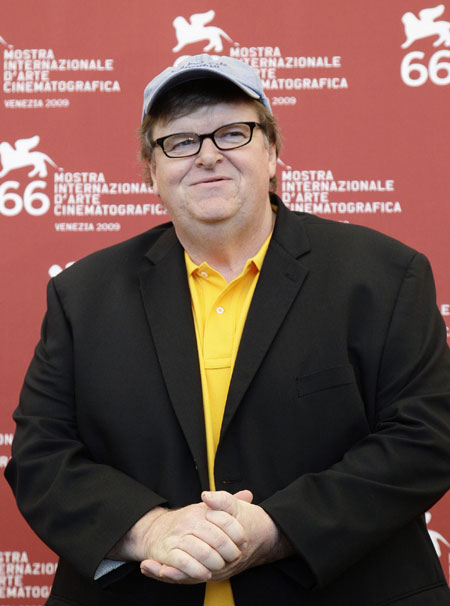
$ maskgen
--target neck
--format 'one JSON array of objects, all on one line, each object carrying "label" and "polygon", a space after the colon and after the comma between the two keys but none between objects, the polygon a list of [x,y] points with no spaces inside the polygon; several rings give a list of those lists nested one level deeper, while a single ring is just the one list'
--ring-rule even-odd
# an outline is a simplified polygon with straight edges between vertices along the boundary
[{"label": "neck", "polygon": [[254,220],[242,223],[237,227],[226,223],[202,224],[195,227],[195,231],[181,233],[177,231],[177,235],[182,245],[190,257],[197,265],[206,262],[223,276],[228,282],[240,275],[248,259],[254,256],[259,250],[273,229],[276,216],[269,203],[263,215]]}]

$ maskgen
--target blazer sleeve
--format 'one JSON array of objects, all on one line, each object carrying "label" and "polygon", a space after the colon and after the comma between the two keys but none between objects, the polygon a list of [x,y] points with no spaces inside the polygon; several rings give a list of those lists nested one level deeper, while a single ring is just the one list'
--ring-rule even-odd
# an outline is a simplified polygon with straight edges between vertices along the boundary
[{"label": "blazer sleeve", "polygon": [[164,498],[115,468],[93,461],[79,434],[74,399],[73,363],[71,330],[52,279],[48,287],[48,308],[42,327],[41,337],[26,376],[18,407],[14,414],[17,427],[12,449],[12,458],[7,467],[5,475],[15,494],[20,511],[33,529],[49,547],[87,576],[93,577],[98,566],[115,544],[141,516],[151,509],[166,502]]},{"label": "blazer sleeve", "polygon": [[404,274],[384,339],[384,347],[378,365],[378,378],[376,398],[376,422],[373,432],[358,442],[332,467],[321,472],[304,475],[260,504],[289,538],[301,558],[287,560],[279,564],[291,575],[308,580],[311,586],[325,584],[339,575],[429,508],[446,492],[450,484],[450,359],[444,324],[435,303],[434,281],[428,262],[422,254],[416,254]]}]

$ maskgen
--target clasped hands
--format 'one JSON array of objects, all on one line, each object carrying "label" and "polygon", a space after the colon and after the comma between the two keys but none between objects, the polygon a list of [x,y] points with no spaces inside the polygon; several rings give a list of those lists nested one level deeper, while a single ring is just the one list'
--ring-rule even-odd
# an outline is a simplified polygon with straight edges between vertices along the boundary
[{"label": "clasped hands", "polygon": [[279,532],[275,524],[264,510],[256,505],[252,504],[253,496],[250,491],[244,490],[233,495],[224,491],[202,493],[202,502],[174,510],[159,509],[159,515],[153,515],[142,536],[142,545],[145,558],[141,562],[141,571],[144,575],[164,582],[190,584],[225,580],[247,568],[273,560],[279,538]]}]

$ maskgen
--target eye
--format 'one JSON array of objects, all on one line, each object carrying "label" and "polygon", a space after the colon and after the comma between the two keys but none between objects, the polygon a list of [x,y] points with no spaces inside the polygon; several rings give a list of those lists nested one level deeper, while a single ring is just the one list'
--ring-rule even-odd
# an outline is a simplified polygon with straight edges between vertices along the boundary
[{"label": "eye", "polygon": [[166,151],[170,152],[185,149],[190,147],[194,147],[198,142],[197,138],[195,136],[188,134],[181,134],[179,135],[174,135],[166,139],[164,143]]},{"label": "eye", "polygon": [[241,138],[245,138],[246,134],[242,129],[236,128],[232,128],[234,129],[228,129],[221,131],[218,134],[220,138],[237,139]]},{"label": "eye", "polygon": [[247,141],[250,137],[250,129],[248,125],[244,124],[231,124],[233,125],[226,126],[216,132],[215,139],[222,145],[238,145],[243,143]]}]

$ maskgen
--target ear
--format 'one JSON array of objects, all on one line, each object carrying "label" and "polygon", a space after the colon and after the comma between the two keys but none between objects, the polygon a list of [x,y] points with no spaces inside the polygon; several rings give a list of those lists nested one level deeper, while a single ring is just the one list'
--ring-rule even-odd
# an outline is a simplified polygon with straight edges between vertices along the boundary
[{"label": "ear", "polygon": [[277,158],[276,147],[274,143],[270,144],[268,149],[269,161],[269,169],[270,179],[271,179],[275,176],[276,172],[277,164]]},{"label": "ear", "polygon": [[154,156],[153,154],[151,160],[148,161],[147,164],[151,179],[151,186],[155,195],[159,195],[158,185],[156,175],[156,169]]}]

